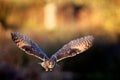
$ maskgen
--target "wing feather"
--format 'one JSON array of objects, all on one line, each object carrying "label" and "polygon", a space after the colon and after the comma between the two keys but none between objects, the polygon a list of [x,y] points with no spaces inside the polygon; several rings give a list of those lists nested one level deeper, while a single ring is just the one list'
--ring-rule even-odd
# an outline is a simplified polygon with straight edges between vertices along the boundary
[{"label": "wing feather", "polygon": [[94,38],[92,37],[94,36],[89,36],[91,35],[87,36],[74,40],[70,41],[69,43],[65,45],[54,54],[53,54],[51,58],[54,59],[56,59],[57,62],[63,59],[70,57],[76,56],[76,55],[81,53],[85,51],[91,47],[93,43]]},{"label": "wing feather", "polygon": [[26,36],[17,32],[15,32],[11,33],[11,35],[12,39],[19,48],[27,53],[27,54],[32,55],[42,60],[42,61],[46,61],[44,60],[48,59],[47,55],[40,49],[38,45],[29,38]]}]

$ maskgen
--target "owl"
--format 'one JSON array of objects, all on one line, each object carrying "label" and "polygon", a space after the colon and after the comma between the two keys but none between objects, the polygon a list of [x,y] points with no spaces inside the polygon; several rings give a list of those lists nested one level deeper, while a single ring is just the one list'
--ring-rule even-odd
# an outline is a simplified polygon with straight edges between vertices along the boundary
[{"label": "owl", "polygon": [[16,32],[12,32],[11,35],[11,37],[13,41],[18,47],[19,48],[24,51],[28,54],[34,56],[42,61],[43,62],[38,63],[47,71],[52,71],[56,65],[56,63],[62,60],[67,58],[76,56],[76,55],[81,53],[85,51],[90,48],[93,44],[94,37],[91,35],[90,35],[80,38],[73,40],[66,44],[54,54],[49,58],[48,57],[35,42],[34,42],[28,37],[20,33]]}]

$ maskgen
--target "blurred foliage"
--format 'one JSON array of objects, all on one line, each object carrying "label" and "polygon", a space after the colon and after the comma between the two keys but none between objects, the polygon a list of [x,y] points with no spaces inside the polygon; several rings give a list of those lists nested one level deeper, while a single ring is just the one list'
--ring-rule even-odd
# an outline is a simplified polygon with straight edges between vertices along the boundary
[{"label": "blurred foliage", "polygon": [[[37,43],[39,44],[42,49],[46,52],[49,57],[66,43],[73,39],[78,38],[85,35],[93,35],[95,38],[95,43],[92,48],[84,53],[72,58],[67,59],[62,62],[59,63],[61,67],[58,70],[57,68],[58,74],[55,74],[56,72],[57,71],[50,73],[55,77],[54,75],[58,75],[62,77],[60,79],[64,80],[71,79],[67,78],[66,79],[62,73],[62,72],[69,71],[70,71],[70,74],[68,72],[68,77],[71,75],[74,76],[71,80],[73,79],[77,80],[82,79],[104,79],[108,80],[116,78],[120,78],[118,76],[120,64],[120,49],[119,51],[120,45],[120,1],[118,0],[84,0],[0,0],[0,79],[4,79],[6,75],[6,79],[5,80],[9,79],[11,73],[11,80],[15,80],[20,78],[20,80],[37,80],[41,78],[45,75],[49,78],[50,78],[49,73],[43,73],[43,69],[37,64],[39,60],[31,56],[26,55],[15,46],[11,39],[10,33],[14,31],[20,32],[28,36]],[[57,9],[55,12],[56,16],[56,24],[53,28],[49,29],[45,26],[44,21],[45,21],[44,17],[46,14],[44,10],[45,8],[49,3],[53,3],[54,5]],[[53,77],[52,80],[58,79],[57,78],[57,77],[54,79]],[[25,76],[29,76],[28,78]]]}]

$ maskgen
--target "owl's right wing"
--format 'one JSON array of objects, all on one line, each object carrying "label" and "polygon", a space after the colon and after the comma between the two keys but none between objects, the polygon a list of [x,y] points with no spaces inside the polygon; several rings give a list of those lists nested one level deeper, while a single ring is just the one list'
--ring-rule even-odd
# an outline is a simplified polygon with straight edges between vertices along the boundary
[{"label": "owl's right wing", "polygon": [[32,55],[42,60],[42,61],[46,61],[44,60],[48,59],[47,55],[40,49],[38,45],[29,38],[26,36],[17,32],[15,32],[11,33],[11,35],[12,39],[17,46],[22,50],[26,52],[27,54]]},{"label": "owl's right wing", "polygon": [[54,54],[52,55],[51,59],[53,59],[58,62],[59,61],[63,59],[75,56],[78,54],[79,54],[85,51],[91,47],[93,43],[94,38],[92,37],[94,36],[86,36],[84,37],[70,41],[68,44],[66,44],[59,50]]}]

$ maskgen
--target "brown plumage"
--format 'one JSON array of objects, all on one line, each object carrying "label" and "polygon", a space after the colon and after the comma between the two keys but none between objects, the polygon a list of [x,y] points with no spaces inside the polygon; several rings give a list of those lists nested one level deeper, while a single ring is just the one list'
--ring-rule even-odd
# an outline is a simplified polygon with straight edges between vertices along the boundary
[{"label": "brown plumage", "polygon": [[57,62],[66,58],[76,56],[76,55],[81,53],[85,51],[91,47],[93,43],[94,38],[92,37],[94,36],[87,36],[73,40],[66,44],[54,54],[50,57],[52,58],[48,58],[46,54],[40,49],[38,45],[29,38],[26,36],[22,34],[15,32],[11,33],[11,35],[12,39],[19,48],[27,53],[27,54],[32,55],[38,58],[44,62],[40,63],[43,68],[47,70],[46,71],[50,70],[51,72],[54,67],[55,67],[56,63]]}]

